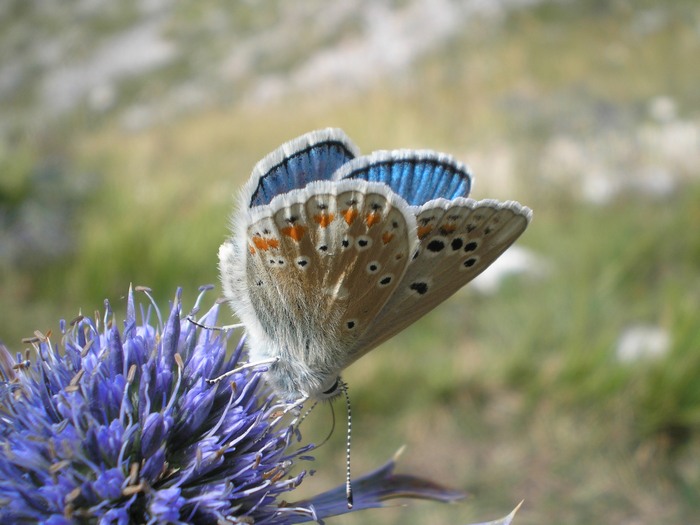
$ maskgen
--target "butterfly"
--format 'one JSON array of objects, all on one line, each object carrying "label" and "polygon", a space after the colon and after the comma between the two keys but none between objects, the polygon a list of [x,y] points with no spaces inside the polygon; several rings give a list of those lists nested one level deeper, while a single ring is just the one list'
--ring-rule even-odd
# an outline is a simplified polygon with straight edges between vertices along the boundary
[{"label": "butterfly", "polygon": [[219,266],[224,295],[245,327],[250,361],[270,363],[264,378],[283,400],[325,399],[337,396],[343,385],[339,375],[346,367],[426,314],[483,271],[521,235],[531,220],[532,210],[514,201],[476,200],[468,198],[473,179],[467,167],[448,155],[425,150],[378,151],[363,157],[342,130],[332,128],[313,131],[288,142],[263,158],[255,167],[250,178],[240,193],[238,207],[232,218],[232,236],[219,248]]}]

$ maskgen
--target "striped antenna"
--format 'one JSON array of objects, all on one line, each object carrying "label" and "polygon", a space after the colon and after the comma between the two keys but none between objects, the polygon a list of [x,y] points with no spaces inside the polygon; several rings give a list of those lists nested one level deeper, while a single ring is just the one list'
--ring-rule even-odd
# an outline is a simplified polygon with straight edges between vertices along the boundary
[{"label": "striped antenna", "polygon": [[339,385],[345,397],[347,412],[347,430],[346,453],[346,496],[348,509],[353,508],[353,497],[351,481],[351,433],[352,427],[351,406],[347,383],[342,382],[339,378]]}]

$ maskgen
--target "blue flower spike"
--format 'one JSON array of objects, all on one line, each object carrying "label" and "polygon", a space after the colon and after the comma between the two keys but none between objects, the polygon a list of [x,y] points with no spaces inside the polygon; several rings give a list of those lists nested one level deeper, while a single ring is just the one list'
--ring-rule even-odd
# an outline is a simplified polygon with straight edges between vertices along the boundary
[{"label": "blue flower spike", "polygon": [[[126,316],[121,331],[108,301],[103,318],[79,316],[70,323],[61,320],[59,337],[39,334],[25,341],[34,351],[14,356],[0,343],[0,523],[93,524],[288,524],[322,520],[348,511],[344,485],[318,496],[288,504],[281,497],[301,484],[307,472],[299,467],[315,445],[298,443],[297,416],[281,415],[285,406],[262,381],[263,368],[247,368],[217,384],[206,381],[236,367],[243,352],[243,339],[227,354],[228,332],[204,329],[183,317],[179,289],[165,318],[147,289],[135,289],[149,297],[146,306],[135,302],[132,288],[126,298]],[[464,495],[411,476],[394,474],[394,459],[375,472],[353,480],[356,501],[352,511],[376,507],[391,498],[419,498],[450,502]],[[220,306],[216,304],[197,321],[202,325],[215,326]],[[208,287],[202,287],[194,309],[199,310]]]}]

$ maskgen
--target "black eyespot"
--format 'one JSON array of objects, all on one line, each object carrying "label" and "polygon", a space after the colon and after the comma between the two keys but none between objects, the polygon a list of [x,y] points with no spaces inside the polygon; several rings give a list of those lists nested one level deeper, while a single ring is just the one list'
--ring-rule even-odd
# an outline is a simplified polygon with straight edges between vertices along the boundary
[{"label": "black eyespot", "polygon": [[470,268],[471,267],[475,264],[477,260],[474,258],[469,258],[463,263],[464,267]]},{"label": "black eyespot", "polygon": [[392,279],[392,277],[390,276],[386,276],[379,280],[380,285],[385,286],[391,283]]},{"label": "black eyespot", "polygon": [[410,284],[409,288],[414,291],[416,291],[419,295],[423,295],[424,294],[428,291],[428,287],[427,283],[423,282],[415,282]]},{"label": "black eyespot", "polygon": [[346,238],[341,241],[341,245],[343,248],[347,248],[350,244],[350,241]]},{"label": "black eyespot", "polygon": [[322,245],[318,247],[319,252],[320,251],[325,252],[328,250],[328,246],[326,245]]},{"label": "black eyespot", "polygon": [[355,326],[355,321],[348,321],[346,324],[347,328],[349,329],[353,329]]},{"label": "black eyespot", "polygon": [[443,241],[436,239],[430,241],[427,245],[427,249],[432,252],[436,253],[441,251],[445,248],[445,243]]},{"label": "black eyespot", "polygon": [[457,251],[461,248],[463,244],[463,240],[460,238],[454,238],[451,242],[451,247],[453,251]]},{"label": "black eyespot", "polygon": [[329,207],[325,204],[320,202],[317,202],[317,208],[321,210],[324,210],[328,208]]},{"label": "black eyespot", "polygon": [[304,267],[308,264],[309,261],[306,259],[301,259],[297,260],[297,265],[303,268]]},{"label": "black eyespot", "polygon": [[259,280],[256,282],[257,286],[262,286],[263,282],[262,280]]},{"label": "black eyespot", "polygon": [[362,251],[370,248],[372,244],[372,240],[370,236],[362,235],[357,237],[356,242],[356,248],[357,250]]},{"label": "black eyespot", "polygon": [[293,224],[294,223],[298,220],[298,217],[294,216],[289,216],[291,217],[285,218],[286,222]]},{"label": "black eyespot", "polygon": [[471,241],[465,245],[464,250],[466,252],[474,251],[478,246],[478,243],[474,241]]}]

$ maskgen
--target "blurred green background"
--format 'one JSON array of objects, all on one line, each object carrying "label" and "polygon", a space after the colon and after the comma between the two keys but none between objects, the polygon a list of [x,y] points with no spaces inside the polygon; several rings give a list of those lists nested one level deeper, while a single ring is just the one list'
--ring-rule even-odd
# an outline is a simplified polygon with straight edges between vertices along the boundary
[{"label": "blurred green background", "polygon": [[[5,0],[0,6],[0,337],[11,350],[23,351],[22,338],[37,329],[58,331],[57,320],[100,309],[106,297],[120,313],[129,284],[150,286],[163,304],[183,285],[186,306],[195,298],[199,284],[218,283],[216,250],[226,235],[234,195],[258,159],[285,141],[317,127],[341,126],[362,149],[429,148],[447,152],[470,164],[476,174],[475,196],[518,200],[534,209],[535,219],[501,269],[469,287],[346,372],[353,401],[353,469],[356,475],[373,468],[407,445],[398,467],[468,491],[472,497],[459,505],[421,503],[336,518],[333,523],[465,523],[503,516],[525,498],[516,524],[695,523],[700,505],[700,5],[697,1],[372,0],[285,2],[139,0],[35,2]],[[299,489],[300,497],[342,483],[344,463],[343,407],[337,404],[338,427],[330,442],[317,452],[316,474]],[[319,442],[330,428],[329,409],[322,406],[312,415],[304,437]]]}]

